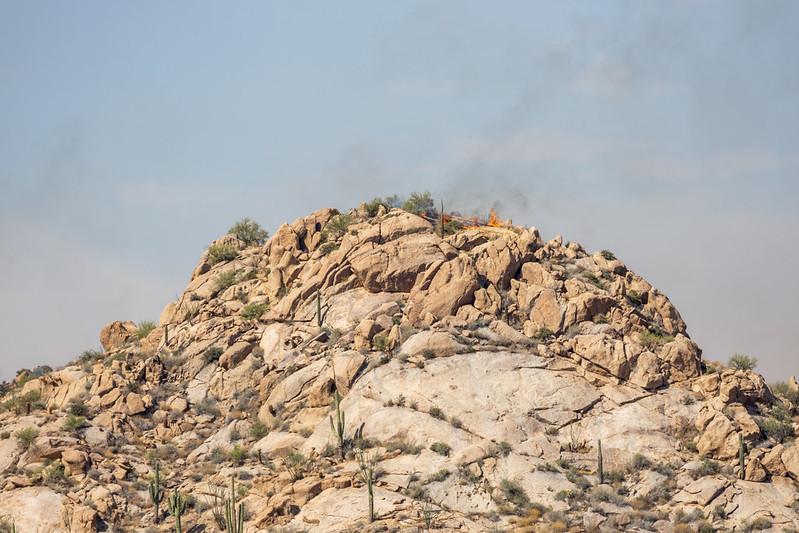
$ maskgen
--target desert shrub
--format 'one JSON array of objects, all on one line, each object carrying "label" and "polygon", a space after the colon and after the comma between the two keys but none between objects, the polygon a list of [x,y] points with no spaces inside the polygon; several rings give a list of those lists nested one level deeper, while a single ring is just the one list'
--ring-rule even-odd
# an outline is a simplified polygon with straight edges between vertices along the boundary
[{"label": "desert shrub", "polygon": [[415,192],[411,193],[409,197],[402,203],[402,209],[409,212],[417,215],[426,214],[429,216],[434,216],[437,214],[434,200],[429,192],[426,191],[421,193]]},{"label": "desert shrub", "polygon": [[604,486],[598,486],[593,489],[591,493],[591,499],[596,502],[605,502],[617,505],[622,505],[625,503],[624,499],[613,490]]},{"label": "desert shrub", "polygon": [[632,305],[636,307],[640,307],[644,304],[643,295],[633,290],[628,290],[626,296],[626,300]]},{"label": "desert shrub", "polygon": [[638,471],[650,468],[652,464],[650,460],[642,454],[636,453],[633,457],[630,462],[629,469],[631,471]]},{"label": "desert shrub", "polygon": [[70,432],[74,432],[84,426],[85,422],[85,417],[81,416],[77,416],[70,413],[66,418],[62,426],[64,430]]},{"label": "desert shrub", "polygon": [[507,479],[503,479],[500,484],[500,489],[506,500],[520,508],[526,508],[530,503],[529,498],[523,488],[517,482]]},{"label": "desert shrub", "polygon": [[535,333],[534,338],[541,341],[545,340],[555,335],[553,331],[545,327],[540,329]]},{"label": "desert shrub", "polygon": [[253,439],[257,440],[261,439],[267,435],[269,431],[267,426],[261,422],[257,421],[251,426],[250,431],[250,435]]},{"label": "desert shrub", "polygon": [[34,427],[27,427],[16,432],[15,436],[17,440],[17,444],[22,451],[26,451],[31,448],[36,438],[38,437],[39,433],[38,429]]},{"label": "desert shrub", "polygon": [[326,242],[321,244],[318,249],[321,255],[325,256],[331,253],[339,248],[339,244],[334,242]]},{"label": "desert shrub", "polygon": [[402,454],[417,455],[421,453],[422,447],[408,442],[404,440],[397,440],[389,442],[385,445],[387,451],[391,452],[394,451],[400,451]]},{"label": "desert shrub", "polygon": [[453,427],[460,429],[464,426],[461,420],[457,417],[454,416],[450,418],[450,423],[451,423]]},{"label": "desert shrub", "polygon": [[445,480],[450,474],[449,470],[442,468],[430,476],[429,481],[434,482],[440,482]]},{"label": "desert shrub", "polygon": [[428,413],[432,417],[437,419],[444,420],[447,418],[441,409],[437,407],[431,407]]},{"label": "desert shrub", "polygon": [[793,423],[790,412],[785,408],[781,406],[775,406],[772,410],[770,417],[757,419],[757,423],[762,432],[768,437],[779,443],[784,442],[794,436]]},{"label": "desert shrub", "polygon": [[208,260],[209,264],[214,265],[221,262],[230,261],[238,257],[238,251],[235,247],[228,244],[220,243],[215,243],[210,246],[208,250]]},{"label": "desert shrub", "polygon": [[673,338],[660,331],[654,330],[647,330],[638,334],[640,344],[648,350],[653,351],[665,344],[673,340]]},{"label": "desert shrub", "polygon": [[300,452],[291,452],[284,457],[283,462],[284,466],[289,474],[290,478],[294,481],[301,479],[304,475],[307,464],[307,459]]},{"label": "desert shrub", "polygon": [[244,306],[244,307],[241,311],[241,316],[246,320],[252,320],[259,319],[264,312],[268,309],[268,305],[264,303],[253,302]]},{"label": "desert shrub", "polygon": [[332,217],[325,225],[322,231],[321,238],[323,242],[329,242],[338,240],[345,234],[348,228],[353,222],[353,218],[347,214],[339,214]]},{"label": "desert shrub", "polygon": [[68,486],[70,483],[69,479],[66,474],[64,466],[60,461],[55,461],[45,468],[42,473],[42,479],[47,485],[54,486]]},{"label": "desert shrub", "polygon": [[247,456],[247,452],[244,448],[237,444],[228,452],[228,457],[233,464],[240,465],[243,463]]},{"label": "desert shrub", "polygon": [[268,237],[268,232],[261,227],[257,222],[245,217],[245,218],[235,223],[227,232],[234,235],[248,246],[257,245],[262,245]]},{"label": "desert shrub", "polygon": [[616,256],[610,251],[605,249],[600,251],[600,254],[604,259],[609,261],[616,260]]},{"label": "desert shrub", "polygon": [[758,363],[758,359],[744,354],[734,354],[729,361],[729,366],[737,370],[751,371],[756,367]]},{"label": "desert shrub", "polygon": [[381,333],[374,335],[372,341],[372,345],[374,349],[381,352],[386,352],[388,344],[387,340],[387,336]]},{"label": "desert shrub", "polygon": [[535,467],[535,470],[541,472],[559,472],[560,470],[554,465],[548,462],[547,462],[540,464]]},{"label": "desert shrub", "polygon": [[511,445],[507,442],[506,441],[502,441],[497,445],[498,451],[502,456],[507,456],[511,453],[512,449]]},{"label": "desert shrub", "polygon": [[211,398],[206,398],[201,401],[195,405],[195,409],[198,415],[209,415],[215,417],[219,417],[221,413],[217,405],[217,402]]},{"label": "desert shrub", "polygon": [[85,365],[93,364],[95,362],[103,358],[104,354],[102,351],[94,350],[85,350],[78,358],[78,362]]},{"label": "desert shrub", "polygon": [[758,531],[770,529],[772,526],[772,522],[769,518],[761,516],[746,522],[742,527],[741,531],[746,533],[754,531]]},{"label": "desert shrub", "polygon": [[718,474],[721,470],[721,464],[716,461],[712,460],[708,458],[703,458],[701,464],[697,469],[693,471],[693,477],[697,479],[701,477]]},{"label": "desert shrub", "polygon": [[217,346],[212,346],[207,349],[203,354],[203,358],[206,363],[210,363],[211,362],[216,361],[220,358],[224,351],[221,347]]},{"label": "desert shrub", "polygon": [[139,322],[136,330],[134,334],[136,338],[141,340],[146,337],[157,327],[155,322],[147,320]]},{"label": "desert shrub", "polygon": [[368,217],[373,217],[377,215],[381,206],[388,208],[390,207],[383,199],[379,198],[374,198],[372,201],[365,203],[365,207],[366,213]]},{"label": "desert shrub", "polygon": [[442,442],[434,442],[430,447],[431,450],[436,453],[443,456],[449,456],[451,451],[451,447],[447,444]]},{"label": "desert shrub", "polygon": [[217,276],[216,281],[217,290],[222,291],[236,284],[238,276],[238,271],[234,270],[229,270],[222,272]]}]

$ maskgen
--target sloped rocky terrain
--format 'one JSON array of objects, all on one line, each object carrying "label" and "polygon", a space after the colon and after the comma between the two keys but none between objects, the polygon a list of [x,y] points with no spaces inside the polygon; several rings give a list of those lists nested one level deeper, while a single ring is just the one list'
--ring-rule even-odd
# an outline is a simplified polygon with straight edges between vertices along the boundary
[{"label": "sloped rocky terrain", "polygon": [[112,322],[100,332],[104,352],[87,352],[67,367],[23,372],[3,389],[0,434],[0,527],[22,532],[176,531],[176,513],[181,515],[180,531],[237,531],[240,512],[243,531],[799,531],[799,446],[793,443],[799,394],[795,379],[776,395],[758,373],[705,362],[671,301],[607,250],[593,253],[558,237],[544,243],[536,229],[508,226],[450,229],[443,239],[426,219],[399,209],[366,204],[346,214],[326,208],[282,227],[263,245],[229,234],[214,242],[202,256],[184,293],[162,311],[158,325]]}]

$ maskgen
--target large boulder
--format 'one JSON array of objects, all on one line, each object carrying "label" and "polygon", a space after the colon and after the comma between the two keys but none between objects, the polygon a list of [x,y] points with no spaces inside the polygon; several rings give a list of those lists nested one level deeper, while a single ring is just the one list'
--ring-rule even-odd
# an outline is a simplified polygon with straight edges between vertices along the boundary
[{"label": "large boulder", "polygon": [[107,352],[120,348],[131,342],[135,339],[135,334],[138,328],[134,322],[130,321],[114,321],[103,327],[100,332],[100,341],[103,348]]}]

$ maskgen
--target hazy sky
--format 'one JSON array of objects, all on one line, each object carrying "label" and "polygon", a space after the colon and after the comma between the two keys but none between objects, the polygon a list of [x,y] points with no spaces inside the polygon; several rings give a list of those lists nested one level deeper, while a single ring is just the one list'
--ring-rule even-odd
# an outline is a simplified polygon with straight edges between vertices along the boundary
[{"label": "hazy sky", "polygon": [[760,369],[772,380],[799,372],[797,301],[799,297],[799,2],[698,1],[690,2],[467,2],[463,1],[265,2],[0,1],[0,380],[26,365],[63,363],[98,343],[99,327],[114,319],[156,319],[164,305],[182,291],[202,250],[239,218],[250,215],[270,230],[322,206],[349,207],[372,197],[427,189],[464,212],[498,207],[501,215],[540,228],[545,239],[560,233],[592,250],[609,248],[673,300],[708,358],[725,360],[736,351],[760,357]]}]

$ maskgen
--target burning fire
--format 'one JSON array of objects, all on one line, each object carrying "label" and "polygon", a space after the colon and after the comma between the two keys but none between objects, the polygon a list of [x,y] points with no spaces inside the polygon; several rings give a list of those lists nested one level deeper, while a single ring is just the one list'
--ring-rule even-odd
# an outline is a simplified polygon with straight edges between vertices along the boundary
[{"label": "burning fire", "polygon": [[511,219],[505,220],[500,219],[494,208],[490,208],[488,220],[484,222],[475,216],[469,220],[470,224],[464,226],[464,229],[475,229],[486,226],[500,228],[509,227],[513,224]]}]

